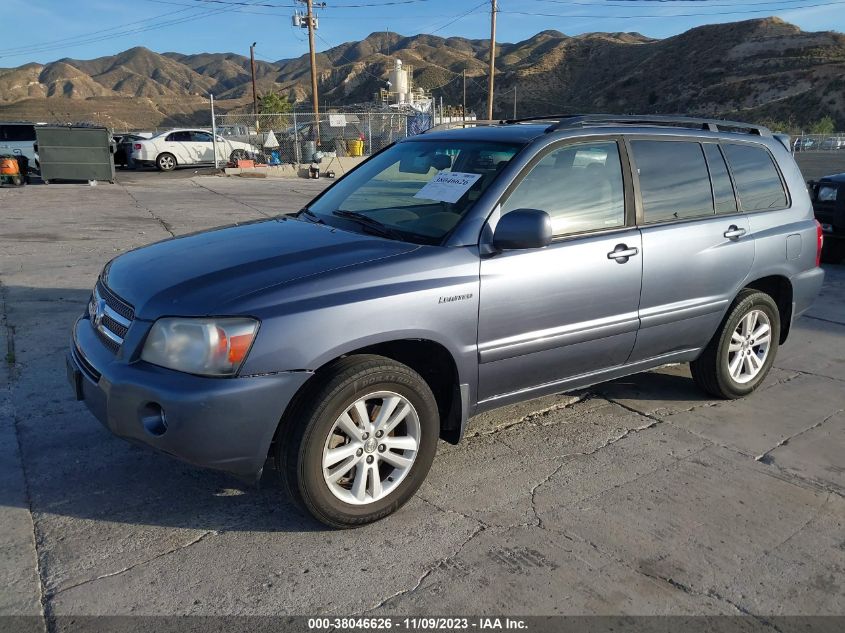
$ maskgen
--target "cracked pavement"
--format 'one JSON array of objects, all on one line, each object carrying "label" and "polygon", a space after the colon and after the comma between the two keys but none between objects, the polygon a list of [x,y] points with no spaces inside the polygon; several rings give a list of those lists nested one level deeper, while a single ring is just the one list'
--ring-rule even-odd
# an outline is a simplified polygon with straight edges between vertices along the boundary
[{"label": "cracked pavement", "polygon": [[751,614],[759,616],[845,613],[845,266],[828,266],[824,291],[809,315],[797,322],[764,386],[749,398],[730,402],[712,400],[696,389],[685,366],[672,366],[589,388],[523,403],[475,417],[461,446],[441,444],[430,475],[416,497],[396,515],[363,529],[330,532],[296,510],[269,476],[258,491],[222,474],[197,469],[112,437],[70,394],[63,359],[72,322],[82,311],[101,266],[116,253],[170,236],[297,209],[324,185],[324,181],[261,180],[139,173],[113,186],[52,185],[0,190],[0,346],[7,360],[0,367],[0,614],[36,615],[53,631],[59,616],[110,614],[626,614]]}]

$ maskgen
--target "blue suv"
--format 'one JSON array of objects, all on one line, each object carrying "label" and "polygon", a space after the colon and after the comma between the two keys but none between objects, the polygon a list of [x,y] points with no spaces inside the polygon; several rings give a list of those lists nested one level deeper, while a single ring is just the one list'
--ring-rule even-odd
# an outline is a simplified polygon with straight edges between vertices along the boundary
[{"label": "blue suv", "polygon": [[349,528],[392,514],[415,493],[430,468],[439,439],[458,443],[471,416],[506,404],[586,386],[670,363],[689,362],[695,383],[717,398],[738,398],[752,392],[765,378],[795,319],[808,309],[822,286],[821,235],[802,176],[785,144],[764,128],[742,123],[687,118],[581,115],[498,122],[430,132],[395,143],[348,173],[296,214],[171,239],[120,255],[103,268],[86,313],[75,323],[67,367],[75,393],[111,432],[191,462],[256,480],[269,459],[294,499],[327,525]]}]

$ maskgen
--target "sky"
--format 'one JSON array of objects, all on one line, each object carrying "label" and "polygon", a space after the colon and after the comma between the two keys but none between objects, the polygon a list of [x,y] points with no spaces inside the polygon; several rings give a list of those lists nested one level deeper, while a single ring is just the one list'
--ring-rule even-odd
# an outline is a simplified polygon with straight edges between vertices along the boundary
[{"label": "sky", "polygon": [[[0,25],[0,67],[14,67],[30,62],[47,62],[66,57],[86,59],[109,55],[140,45],[158,52],[233,52],[248,55],[251,42],[257,42],[256,57],[267,62],[296,57],[308,53],[307,31],[290,25],[294,10],[304,6],[294,0],[4,0]],[[569,35],[599,31],[634,31],[659,39],[705,24],[734,21],[775,15],[808,31],[828,30],[845,31],[845,0],[498,0],[497,42],[517,42],[545,29],[554,29]],[[325,7],[318,10],[317,48],[321,51],[347,41],[362,39],[372,32],[389,30],[405,35],[427,33],[442,36],[489,38],[491,0],[326,0]]]}]

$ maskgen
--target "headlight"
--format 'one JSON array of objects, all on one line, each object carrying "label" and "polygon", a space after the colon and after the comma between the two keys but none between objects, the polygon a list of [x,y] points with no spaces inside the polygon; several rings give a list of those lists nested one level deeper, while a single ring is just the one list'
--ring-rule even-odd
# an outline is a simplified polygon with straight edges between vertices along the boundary
[{"label": "headlight", "polygon": [[231,376],[237,373],[251,346],[258,328],[258,322],[250,318],[225,318],[215,319],[193,318],[163,318],[156,321],[148,334],[141,356],[143,360],[156,365],[187,373],[214,376]]},{"label": "headlight", "polygon": [[821,202],[829,202],[836,201],[838,191],[836,187],[825,186],[821,186],[818,191],[817,200]]}]

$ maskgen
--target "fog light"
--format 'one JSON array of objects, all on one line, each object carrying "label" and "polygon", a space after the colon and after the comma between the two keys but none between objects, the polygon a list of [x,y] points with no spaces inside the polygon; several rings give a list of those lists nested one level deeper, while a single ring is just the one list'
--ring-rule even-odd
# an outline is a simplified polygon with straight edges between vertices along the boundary
[{"label": "fog light", "polygon": [[167,428],[165,413],[162,407],[156,403],[148,403],[140,410],[139,415],[140,420],[146,431],[152,435],[157,436],[161,436],[166,432]]}]

